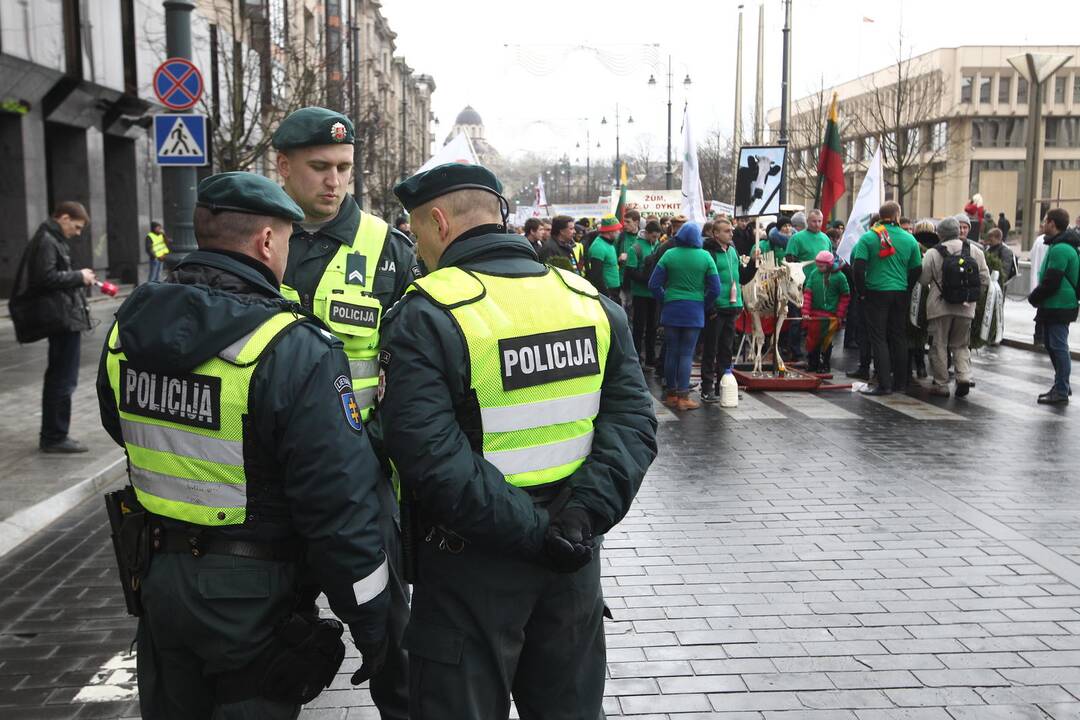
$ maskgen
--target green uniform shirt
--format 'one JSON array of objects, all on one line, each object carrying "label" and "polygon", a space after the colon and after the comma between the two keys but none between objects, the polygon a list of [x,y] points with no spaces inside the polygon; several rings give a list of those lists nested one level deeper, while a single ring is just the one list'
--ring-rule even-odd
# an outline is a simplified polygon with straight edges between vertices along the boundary
[{"label": "green uniform shirt", "polygon": [[608,290],[618,290],[621,286],[621,280],[616,251],[613,243],[598,235],[590,245],[589,256],[592,261],[602,263],[604,281],[607,286]]},{"label": "green uniform shirt", "polygon": [[678,246],[670,249],[658,260],[658,266],[664,267],[667,274],[664,302],[668,303],[679,300],[688,300],[705,301],[706,281],[707,276],[717,275],[717,269],[710,254],[704,249]]},{"label": "green uniform shirt", "polygon": [[[634,269],[644,267],[648,260],[655,252],[660,243],[650,244],[644,236],[639,235],[628,245],[626,269]],[[652,294],[649,289],[647,284],[631,279],[631,292],[633,296],[651,298]],[[639,258],[635,250],[637,246],[641,248],[641,255]]]},{"label": "green uniform shirt", "polygon": [[866,289],[876,291],[906,291],[908,287],[908,270],[921,269],[921,255],[918,244],[914,237],[895,224],[890,223],[885,226],[891,242],[896,252],[888,257],[879,257],[881,245],[879,237],[872,229],[863,234],[857,242],[852,252],[852,261],[861,259],[866,261]]},{"label": "green uniform shirt", "polygon": [[786,251],[786,255],[792,255],[800,262],[813,261],[821,250],[832,251],[832,245],[828,236],[820,231],[815,233],[808,230],[803,230],[794,234],[789,241]]},{"label": "green uniform shirt", "polygon": [[811,308],[815,310],[821,310],[833,313],[837,312],[839,301],[842,295],[850,294],[850,289],[846,278],[842,272],[836,271],[830,272],[826,284],[825,277],[817,268],[815,264],[807,269],[805,276],[804,290],[810,290],[812,295]]},{"label": "green uniform shirt", "polygon": [[[734,246],[729,244],[725,252],[709,251],[714,262],[719,278],[720,292],[714,304],[717,309],[743,308],[741,285],[739,279],[740,263],[738,253]],[[736,291],[736,301],[731,303],[731,289],[734,284]]]},{"label": "green uniform shirt", "polygon": [[1058,309],[1070,310],[1078,307],[1076,288],[1080,274],[1080,256],[1075,248],[1068,243],[1061,242],[1051,245],[1045,256],[1039,272],[1040,282],[1047,270],[1059,270],[1063,272],[1064,276],[1056,292],[1044,300],[1040,308],[1049,310]]}]

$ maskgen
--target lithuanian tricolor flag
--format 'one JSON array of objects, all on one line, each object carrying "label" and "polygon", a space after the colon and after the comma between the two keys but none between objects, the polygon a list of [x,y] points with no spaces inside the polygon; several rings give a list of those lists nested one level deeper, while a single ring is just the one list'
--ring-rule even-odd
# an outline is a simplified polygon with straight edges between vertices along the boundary
[{"label": "lithuanian tricolor flag", "polygon": [[827,221],[836,202],[845,193],[845,184],[841,141],[838,123],[838,95],[834,93],[829,111],[825,134],[819,157],[817,169],[818,175],[817,192],[814,205],[821,210]]}]

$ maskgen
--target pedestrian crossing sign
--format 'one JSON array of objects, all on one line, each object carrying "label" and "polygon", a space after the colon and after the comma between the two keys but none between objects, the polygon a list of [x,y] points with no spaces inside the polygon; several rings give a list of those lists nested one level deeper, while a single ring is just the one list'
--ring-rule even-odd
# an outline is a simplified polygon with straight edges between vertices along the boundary
[{"label": "pedestrian crossing sign", "polygon": [[160,114],[154,116],[154,132],[157,164],[164,166],[204,166],[208,164],[207,147],[206,116],[198,114]]}]

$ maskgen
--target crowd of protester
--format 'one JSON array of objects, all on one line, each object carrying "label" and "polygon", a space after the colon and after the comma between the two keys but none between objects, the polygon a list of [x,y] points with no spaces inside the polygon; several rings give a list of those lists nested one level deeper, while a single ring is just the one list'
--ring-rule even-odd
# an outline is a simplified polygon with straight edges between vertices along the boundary
[{"label": "crowd of protester", "polygon": [[[827,224],[819,209],[779,217],[763,227],[754,219],[717,216],[700,226],[681,215],[670,217],[643,216],[636,210],[626,210],[622,220],[610,215],[595,222],[563,216],[528,219],[521,230],[544,262],[579,273],[626,309],[641,364],[657,372],[666,406],[688,411],[719,400],[719,377],[733,365],[742,336],[751,331],[743,300],[744,286],[752,282],[764,258],[803,265],[802,303],[789,303],[786,321],[778,329],[766,320],[765,333],[779,333],[780,354],[786,362],[813,374],[832,375],[834,341],[843,343],[853,366],[846,377],[867,383],[860,391],[874,396],[906,391],[915,383],[933,395],[965,397],[974,385],[970,349],[980,344],[981,315],[991,281],[1004,286],[1018,274],[1017,260],[1005,241],[1012,226],[1002,213],[995,221],[976,195],[964,212],[937,220],[911,221],[896,202],[886,202],[854,245],[847,263],[837,254],[845,228],[839,220]],[[1036,309],[1037,339],[1046,346],[1056,374],[1053,387],[1037,399],[1039,403],[1065,404],[1071,395],[1068,329],[1077,316],[1080,275],[1080,233],[1070,227],[1066,210],[1050,210],[1044,222],[1038,257],[1032,257],[1033,288],[1028,299]],[[701,359],[700,401],[691,397],[693,360]]]}]

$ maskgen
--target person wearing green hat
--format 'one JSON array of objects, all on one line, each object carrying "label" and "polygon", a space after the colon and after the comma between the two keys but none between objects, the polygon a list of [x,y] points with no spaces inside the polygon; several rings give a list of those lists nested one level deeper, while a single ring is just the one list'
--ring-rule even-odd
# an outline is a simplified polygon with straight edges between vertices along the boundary
[{"label": "person wearing green hat", "polygon": [[380,360],[386,385],[378,412],[389,428],[385,443],[401,475],[404,520],[416,542],[413,610],[404,643],[410,654],[410,709],[412,718],[506,720],[512,695],[521,718],[597,718],[601,712],[606,665],[600,573],[600,537],[624,517],[656,452],[656,419],[622,308],[573,272],[542,265],[526,239],[506,232],[507,203],[497,178],[484,167],[449,163],[408,178],[393,190],[410,215],[420,257],[432,273],[418,280],[385,318],[385,344]]},{"label": "person wearing green hat", "polygon": [[303,219],[303,210],[274,182],[252,173],[230,171],[201,181],[193,223],[199,249],[185,256],[165,282],[140,285],[119,309],[100,360],[97,388],[103,426],[125,450],[131,487],[121,491],[127,511],[118,558],[138,584],[138,676],[142,716],[178,718],[291,718],[333,680],[345,651],[341,622],[296,610],[300,566],[306,565],[320,583],[336,616],[346,624],[364,660],[353,681],[365,681],[378,667],[386,648],[387,563],[379,533],[379,464],[359,416],[342,343],[278,292],[287,261],[292,223]]},{"label": "person wearing green hat", "polygon": [[[420,274],[412,241],[374,214],[363,212],[347,190],[354,173],[354,126],[346,115],[321,107],[304,107],[286,117],[273,134],[272,143],[277,152],[276,166],[286,191],[302,209],[305,217],[294,223],[282,293],[322,320],[343,343],[360,412],[379,452],[384,427],[371,416],[378,382],[377,358],[381,342],[380,331],[382,315],[402,297],[408,284]],[[408,658],[400,646],[408,616],[408,587],[401,578],[400,540],[397,526],[395,492],[390,480],[378,484],[384,510],[381,522],[391,570],[390,646],[383,670],[371,681],[371,695],[384,720],[407,719],[407,686]],[[384,462],[387,479],[393,472]]]},{"label": "person wearing green hat", "polygon": [[613,215],[608,215],[600,219],[597,238],[590,244],[588,252],[590,261],[587,277],[599,291],[617,302],[621,302],[620,293],[621,283],[619,261],[616,245],[624,225]]}]

